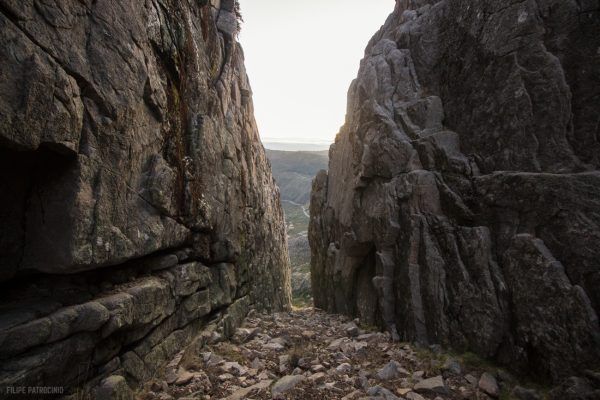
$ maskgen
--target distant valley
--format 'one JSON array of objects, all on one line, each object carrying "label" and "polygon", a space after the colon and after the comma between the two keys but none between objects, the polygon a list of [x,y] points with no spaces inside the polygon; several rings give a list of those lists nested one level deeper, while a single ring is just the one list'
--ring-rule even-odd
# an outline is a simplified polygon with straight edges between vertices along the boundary
[{"label": "distant valley", "polygon": [[281,191],[282,200],[290,201],[302,205],[308,205],[310,199],[310,195],[312,180],[318,171],[322,169],[327,169],[328,161],[328,151],[287,151],[271,150],[267,149],[266,152],[271,164],[274,176]]},{"label": "distant valley", "polygon": [[271,150],[267,149],[266,153],[271,163],[273,174],[280,189],[288,236],[290,259],[292,266],[292,291],[296,301],[310,301],[310,249],[308,243],[307,234],[309,219],[308,208],[310,200],[312,181],[318,171],[328,167],[328,151],[291,151]]}]

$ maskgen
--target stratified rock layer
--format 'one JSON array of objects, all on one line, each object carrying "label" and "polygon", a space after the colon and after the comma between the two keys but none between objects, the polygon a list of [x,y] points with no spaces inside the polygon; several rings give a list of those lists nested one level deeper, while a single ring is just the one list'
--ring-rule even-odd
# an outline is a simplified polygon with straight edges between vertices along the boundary
[{"label": "stratified rock layer", "polygon": [[278,194],[256,128],[249,84],[243,64],[243,53],[235,38],[238,30],[235,1],[174,1],[170,0],[49,2],[0,0],[0,298],[0,387],[61,385],[70,390],[85,382],[97,382],[111,374],[124,375],[130,384],[141,383],[212,321],[227,335],[251,308],[277,310],[290,306],[289,271],[284,222]]},{"label": "stratified rock layer", "polygon": [[359,316],[367,322],[382,324],[399,338],[471,350],[542,378],[556,380],[587,368],[597,367],[600,359],[600,332],[597,315],[600,310],[600,9],[599,1],[402,0],[369,44],[358,75],[350,87],[346,121],[330,151],[329,173],[321,172],[313,183],[309,237],[312,251],[312,282],[316,307]]}]

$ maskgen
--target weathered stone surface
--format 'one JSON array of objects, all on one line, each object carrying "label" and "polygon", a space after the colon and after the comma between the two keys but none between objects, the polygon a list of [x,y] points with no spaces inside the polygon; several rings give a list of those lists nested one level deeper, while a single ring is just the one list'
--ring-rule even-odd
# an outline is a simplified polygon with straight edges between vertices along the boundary
[{"label": "weathered stone surface", "polygon": [[[2,187],[2,212],[9,216],[2,235],[2,281],[26,269],[51,273],[70,273],[121,263],[159,250],[192,244],[195,232],[209,232],[213,240],[214,261],[243,262],[239,269],[252,271],[253,275],[266,274],[264,290],[278,298],[278,307],[286,303],[286,288],[279,289],[285,269],[285,236],[277,193],[257,132],[241,48],[228,32],[220,32],[210,5],[148,2],[140,6],[111,1],[89,7],[81,2],[64,7],[8,0],[2,2],[2,83],[0,135],[3,166],[20,172],[21,176],[2,175],[2,185],[14,186],[9,196]],[[218,18],[225,19],[231,13],[223,11]]]},{"label": "weathered stone surface", "polygon": [[409,375],[408,371],[407,371],[396,361],[391,361],[377,372],[377,377],[382,380],[391,380],[400,378],[400,377]]},{"label": "weathered stone surface", "polygon": [[254,120],[251,91],[244,67],[243,52],[235,37],[239,27],[236,1],[209,2],[145,1],[134,3],[115,1],[51,2],[0,0],[0,355],[0,396],[7,386],[65,386],[68,392],[121,387],[112,375],[120,375],[135,390],[206,328],[210,319],[221,335],[233,332],[250,310],[281,310],[290,305],[289,270],[285,230],[279,198]]},{"label": "weathered stone surface", "polygon": [[414,390],[418,392],[429,393],[435,393],[444,394],[448,392],[448,390],[445,384],[442,376],[438,376],[430,378],[421,380],[414,386]]},{"label": "weathered stone surface", "polygon": [[278,380],[273,386],[271,390],[273,396],[278,396],[276,395],[282,394],[292,389],[297,385],[302,382],[306,379],[303,375],[286,375]]},{"label": "weathered stone surface", "polygon": [[550,400],[557,400],[561,399],[568,400],[590,400],[600,397],[600,381],[587,379],[582,377],[570,377],[564,380],[560,386],[554,389],[547,395]]},{"label": "weathered stone surface", "polygon": [[499,397],[500,391],[496,378],[492,375],[486,372],[480,377],[478,384],[479,389],[480,389],[487,394],[495,398]]},{"label": "weathered stone surface", "polygon": [[121,376],[115,375],[117,376],[111,376],[102,381],[102,382],[97,389],[95,395],[97,400],[130,400],[134,398],[133,393],[127,384],[126,380]]},{"label": "weathered stone surface", "polygon": [[410,393],[406,394],[406,399],[411,400],[422,400],[425,398],[419,394],[415,392],[408,392]]},{"label": "weathered stone surface", "polygon": [[[579,354],[579,359],[576,364],[573,360],[573,367],[584,368],[586,364],[594,361],[595,352],[600,344],[600,335],[597,330],[598,322],[597,316],[585,291],[582,287],[572,284],[563,265],[554,257],[543,241],[528,234],[515,235],[513,242],[504,254],[504,268],[506,280],[512,293],[511,303],[516,327],[515,343],[522,348],[533,347],[537,350],[536,359],[539,364],[538,369],[545,375],[558,379],[562,373],[564,360],[573,358],[573,354]],[[580,354],[583,349],[591,349],[592,354]]]},{"label": "weathered stone surface", "polygon": [[369,43],[356,80],[350,86],[346,121],[330,150],[329,172],[319,172],[313,183],[310,229],[312,284],[316,307],[360,317],[364,322],[384,326],[394,338],[439,344],[470,350],[537,377],[556,381],[587,368],[597,368],[600,357],[599,297],[600,201],[599,122],[600,66],[600,8],[597,1],[580,2],[551,0],[533,1],[399,0],[392,15]]},{"label": "weathered stone surface", "polygon": [[389,390],[383,387],[379,386],[375,386],[373,387],[372,387],[367,390],[367,394],[370,396],[369,399],[377,400],[381,399],[382,400],[401,400],[400,398],[396,396]]},{"label": "weathered stone surface", "polygon": [[93,331],[97,330],[107,322],[109,318],[109,311],[98,302],[91,302],[76,306],[67,307],[47,317],[33,321],[6,331],[2,332],[0,336],[0,356],[8,356],[20,353],[27,349],[46,343],[52,343],[82,331]]},{"label": "weathered stone surface", "polygon": [[247,396],[254,391],[257,391],[267,389],[271,384],[273,380],[263,380],[255,384],[246,388],[240,389],[235,392],[231,395],[226,398],[226,400],[242,400],[249,397]]}]

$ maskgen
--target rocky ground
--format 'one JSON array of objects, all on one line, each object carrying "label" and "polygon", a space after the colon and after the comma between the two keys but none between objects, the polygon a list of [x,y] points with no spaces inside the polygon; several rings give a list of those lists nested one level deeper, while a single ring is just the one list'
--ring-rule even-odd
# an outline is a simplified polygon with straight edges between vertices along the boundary
[{"label": "rocky ground", "polygon": [[424,349],[410,344],[393,342],[388,334],[374,331],[342,316],[330,315],[313,308],[304,308],[289,312],[270,315],[250,314],[242,328],[238,329],[231,341],[226,341],[215,331],[206,345],[180,352],[166,370],[163,378],[149,382],[139,397],[145,400],[196,399],[321,399],[402,399],[415,400],[515,398],[533,400],[542,398],[536,391],[517,386],[515,379],[505,372],[468,357],[451,357],[436,346]]}]

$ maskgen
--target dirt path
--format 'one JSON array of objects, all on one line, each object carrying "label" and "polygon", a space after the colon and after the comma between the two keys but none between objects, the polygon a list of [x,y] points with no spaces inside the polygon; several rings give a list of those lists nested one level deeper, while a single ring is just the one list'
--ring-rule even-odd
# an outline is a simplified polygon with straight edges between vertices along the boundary
[{"label": "dirt path", "polygon": [[300,204],[290,200],[282,200],[282,202],[286,202],[295,206],[301,207],[302,210],[304,214],[307,218],[310,218],[310,215],[308,211],[304,205]]}]

